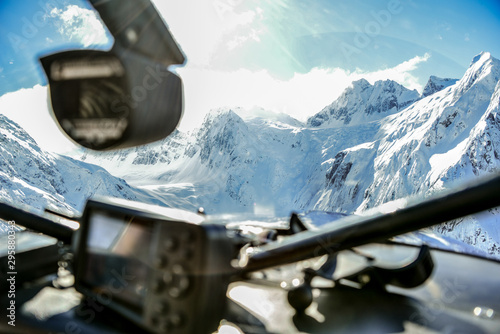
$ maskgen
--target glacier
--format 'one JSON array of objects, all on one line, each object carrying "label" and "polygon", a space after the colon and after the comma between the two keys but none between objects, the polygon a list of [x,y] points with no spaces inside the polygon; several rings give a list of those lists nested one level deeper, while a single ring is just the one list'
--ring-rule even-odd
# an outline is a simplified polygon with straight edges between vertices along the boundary
[{"label": "glacier", "polygon": [[[430,78],[422,94],[389,80],[370,83],[365,80],[354,81],[337,99],[303,123],[287,115],[261,109],[221,108],[210,111],[199,128],[189,132],[176,131],[164,140],[149,145],[110,153],[89,151],[68,157],[42,152],[27,134],[6,118],[1,119],[2,140],[9,142],[3,145],[0,180],[3,184],[0,197],[4,201],[76,214],[89,196],[108,195],[194,211],[202,206],[208,214],[236,213],[263,216],[286,216],[293,212],[324,211],[341,214],[360,214],[380,205],[410,196],[424,198],[485,175],[498,173],[500,169],[500,61],[484,52],[475,57],[461,79]],[[417,240],[500,259],[500,225],[498,208],[477,215],[466,217],[402,237],[406,242]]]},{"label": "glacier", "polygon": [[[181,206],[191,209],[201,206],[209,213],[242,212],[266,215],[287,215],[291,212],[316,210],[349,214],[357,214],[385,203],[409,196],[427,197],[442,190],[451,189],[466,181],[499,171],[500,129],[498,119],[500,64],[490,53],[484,52],[474,58],[462,79],[443,79],[432,76],[421,94],[390,80],[370,83],[365,80],[355,81],[334,101],[303,123],[286,115],[258,109],[224,108],[212,110],[199,128],[189,133],[178,132],[161,142],[113,155],[87,152],[80,157],[84,161],[96,163],[141,189],[147,189],[159,197],[167,197]],[[492,210],[482,214],[447,223],[427,231],[464,242],[479,251],[500,259],[500,232],[496,211]]]}]

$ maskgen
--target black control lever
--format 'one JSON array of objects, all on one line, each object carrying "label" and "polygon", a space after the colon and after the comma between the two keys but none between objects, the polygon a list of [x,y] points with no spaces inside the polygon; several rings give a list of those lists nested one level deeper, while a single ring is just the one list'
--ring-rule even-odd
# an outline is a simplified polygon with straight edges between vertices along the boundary
[{"label": "black control lever", "polygon": [[398,268],[390,269],[373,266],[369,266],[356,273],[340,279],[336,281],[347,280],[357,283],[363,287],[384,288],[387,284],[403,288],[414,288],[424,283],[431,275],[434,267],[434,263],[428,246],[422,246],[416,259],[408,265]]},{"label": "black control lever", "polygon": [[279,236],[280,235],[288,236],[292,235],[305,231],[309,230],[308,229],[305,225],[300,219],[298,215],[296,213],[292,213],[290,220],[288,229],[284,230],[277,230]]},{"label": "black control lever", "polygon": [[[408,264],[398,268],[389,269],[370,265],[355,273],[335,280],[335,287],[344,286],[343,281],[348,281],[356,283],[361,288],[367,288],[379,290],[385,290],[385,285],[391,285],[402,288],[414,288],[424,283],[432,274],[434,267],[434,263],[428,246],[425,245],[420,248],[420,252],[415,260]],[[337,265],[337,254],[330,255],[324,265],[317,270],[310,268],[304,269],[304,282],[299,286],[288,291],[288,299],[289,303],[297,312],[301,313],[312,304],[313,299],[312,286],[311,282],[314,277],[318,276],[328,280],[333,280],[333,275]],[[372,260],[367,261],[372,262]]]},{"label": "black control lever", "polygon": [[307,231],[289,237],[281,242],[271,243],[250,254],[242,261],[242,272],[246,273],[291,263],[341,251],[370,243],[383,241],[395,236],[438,224],[492,208],[500,206],[500,175],[477,184],[467,187],[459,191],[451,192],[435,196],[429,200],[388,213],[380,212],[372,216],[351,216],[337,220],[316,231]]}]

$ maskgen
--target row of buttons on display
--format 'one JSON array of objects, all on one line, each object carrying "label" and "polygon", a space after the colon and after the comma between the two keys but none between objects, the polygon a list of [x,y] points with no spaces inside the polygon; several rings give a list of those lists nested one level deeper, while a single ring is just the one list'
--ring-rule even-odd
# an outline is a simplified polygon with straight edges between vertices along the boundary
[{"label": "row of buttons on display", "polygon": [[153,326],[161,331],[166,331],[183,328],[186,324],[185,317],[179,309],[179,304],[174,311],[169,302],[176,300],[181,301],[187,297],[194,284],[194,278],[188,274],[188,270],[194,266],[196,247],[201,246],[196,244],[196,235],[193,231],[169,229],[168,236],[160,240],[161,250],[154,260],[154,266],[153,275],[155,276],[152,287],[153,297],[156,300],[152,306],[152,311],[151,322]]}]

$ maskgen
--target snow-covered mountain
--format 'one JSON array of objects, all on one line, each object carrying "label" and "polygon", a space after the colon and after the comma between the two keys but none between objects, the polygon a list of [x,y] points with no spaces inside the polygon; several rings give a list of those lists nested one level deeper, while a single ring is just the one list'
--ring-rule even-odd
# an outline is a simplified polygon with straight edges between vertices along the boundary
[{"label": "snow-covered mountain", "polygon": [[89,164],[63,156],[48,153],[40,149],[34,140],[21,128],[7,117],[0,114],[0,201],[18,206],[24,206],[33,211],[42,212],[45,208],[67,215],[76,215],[81,213],[86,200],[94,196],[103,196],[114,197],[159,204],[166,204],[143,191],[130,187],[124,180],[114,177],[101,167]]},{"label": "snow-covered mountain", "polygon": [[[177,132],[162,142],[137,149],[123,151],[117,155],[87,153],[83,158],[86,161],[99,164],[130,181],[134,185],[169,198],[180,206],[190,209],[202,206],[210,213],[235,212],[255,212],[273,214],[289,214],[297,182],[303,184],[307,182],[305,171],[318,161],[317,153],[321,149],[312,132],[304,128],[304,124],[285,115],[272,113],[272,119],[261,117],[259,110],[252,112],[239,109],[219,109],[211,112],[205,119],[201,127],[190,136]],[[152,164],[146,159],[138,160],[138,156],[154,156],[158,153],[168,151],[169,156],[178,157],[172,161],[162,161]],[[307,160],[311,161],[311,165],[303,163]],[[121,160],[120,156],[126,156],[126,160]],[[175,143],[180,145],[169,145]]]},{"label": "snow-covered mountain", "polygon": [[422,97],[426,97],[444,89],[455,84],[458,80],[459,79],[443,78],[439,78],[435,76],[431,76],[428,81],[424,88],[422,93]]},{"label": "snow-covered mountain", "polygon": [[[192,210],[202,206],[209,213],[252,213],[264,215],[287,215],[292,211],[320,210],[346,214],[359,213],[387,202],[413,195],[425,197],[443,189],[453,188],[457,182],[485,174],[498,173],[500,169],[500,62],[488,53],[483,53],[474,58],[464,76],[453,84],[431,77],[426,97],[390,81],[380,81],[372,85],[364,80],[356,81],[341,96],[311,118],[305,124],[285,115],[262,110],[222,109],[214,110],[207,115],[201,127],[191,133],[174,132],[168,139],[147,146],[111,153],[86,153],[77,160],[48,153],[40,149],[29,135],[6,117],[0,115],[0,185],[0,199],[4,202],[27,205],[38,210],[45,208],[72,215],[80,212],[86,199],[95,195],[113,196]],[[496,209],[482,214],[447,223],[426,232],[441,234],[459,240],[500,258],[500,218]]]},{"label": "snow-covered mountain", "polygon": [[[315,209],[328,210],[362,211],[411,194],[429,195],[442,189],[451,188],[460,180],[469,180],[475,176],[500,172],[500,119],[498,114],[500,98],[500,62],[488,53],[482,53],[475,58],[461,80],[455,84],[418,101],[397,114],[389,116],[378,122],[378,131],[370,142],[338,152],[330,163],[330,167],[321,184],[317,185],[318,191],[309,202]],[[482,214],[449,223],[434,229],[446,235],[450,235],[498,256],[500,232],[499,216],[493,210]],[[323,175],[319,173],[312,179],[318,179]]]},{"label": "snow-covered mountain", "polygon": [[382,81],[378,81],[373,85],[364,79],[352,82],[352,85],[344,91],[338,99],[318,113],[308,119],[307,124],[313,127],[326,127],[348,125],[352,125],[380,119],[388,115],[396,113],[409,105],[419,99],[420,95],[416,90],[410,90],[395,82],[390,80]]},{"label": "snow-covered mountain", "polygon": [[[208,213],[243,212],[282,215],[294,210],[321,210],[345,213],[358,213],[386,202],[412,195],[427,196],[443,189],[453,188],[456,183],[489,173],[498,173],[500,169],[500,118],[498,114],[500,99],[500,62],[488,53],[480,53],[472,62],[462,79],[455,81],[431,77],[423,96],[392,81],[380,81],[372,85],[365,80],[356,81],[338,98],[303,124],[287,116],[257,110],[225,109],[214,110],[207,115],[200,129],[188,134],[177,132],[162,142],[113,155],[87,153],[83,158],[87,161],[99,164],[133,184],[184,208],[205,207]],[[486,252],[500,257],[500,226],[496,212],[492,211],[445,224],[433,230],[476,246]]]}]

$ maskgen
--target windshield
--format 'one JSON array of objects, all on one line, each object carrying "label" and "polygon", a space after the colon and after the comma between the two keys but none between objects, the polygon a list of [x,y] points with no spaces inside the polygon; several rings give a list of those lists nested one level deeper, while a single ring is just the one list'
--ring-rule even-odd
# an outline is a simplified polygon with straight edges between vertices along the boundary
[{"label": "windshield", "polygon": [[[49,113],[47,80],[37,59],[57,51],[75,49],[109,50],[115,41],[89,3],[77,0],[31,0],[1,2],[0,129],[2,141],[0,167],[0,201],[39,210],[47,209],[70,215],[80,214],[87,197],[110,196],[194,211],[201,207],[211,215],[257,216],[264,219],[289,216],[291,212],[311,213],[308,217],[316,227],[345,215],[361,214],[384,203],[389,211],[402,205],[408,196],[422,198],[487,175],[498,173],[500,165],[500,70],[498,34],[500,30],[500,4],[496,1],[453,1],[453,5],[443,1],[266,1],[262,0],[152,1],[186,56],[186,65],[169,68],[182,78],[184,87],[184,114],[178,129],[164,140],[146,146],[101,154],[78,147],[60,132]],[[499,210],[492,210],[399,238],[405,242],[419,242],[500,259]],[[148,90],[139,86],[137,93]]]}]

